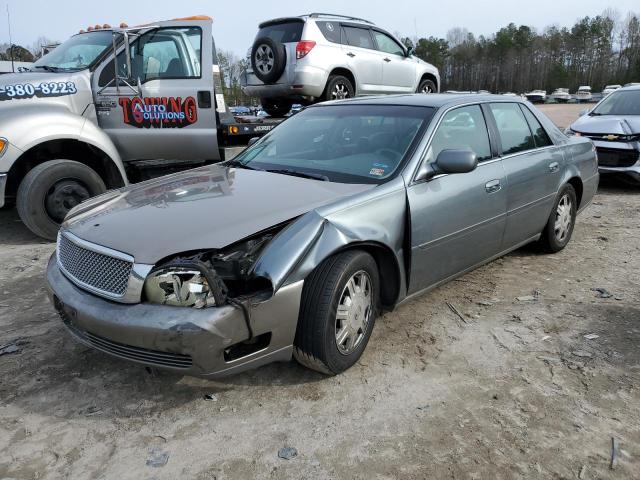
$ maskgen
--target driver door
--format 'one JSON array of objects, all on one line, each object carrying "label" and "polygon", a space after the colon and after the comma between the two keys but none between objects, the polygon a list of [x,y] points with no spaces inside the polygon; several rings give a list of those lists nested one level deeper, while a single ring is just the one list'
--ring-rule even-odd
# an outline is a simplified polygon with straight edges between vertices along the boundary
[{"label": "driver door", "polygon": [[424,162],[435,162],[440,151],[451,149],[471,149],[476,153],[479,163],[475,170],[467,173],[438,175],[429,180],[413,183],[407,189],[411,220],[411,276],[409,286],[409,294],[437,284],[461,272],[477,265],[499,253],[506,222],[506,183],[505,174],[501,161],[491,146],[483,111],[478,104],[452,109],[444,115],[427,149]]},{"label": "driver door", "polygon": [[130,78],[128,86],[122,80],[117,87],[114,79],[115,71],[113,56],[95,71],[93,78],[94,97],[99,125],[114,142],[124,160],[151,159],[218,159],[216,119],[213,103],[213,74],[210,60],[213,55],[211,37],[211,23],[206,21],[190,21],[167,24],[143,32],[131,42],[131,75],[126,75],[127,64],[124,49],[120,48],[117,60],[120,76]]}]

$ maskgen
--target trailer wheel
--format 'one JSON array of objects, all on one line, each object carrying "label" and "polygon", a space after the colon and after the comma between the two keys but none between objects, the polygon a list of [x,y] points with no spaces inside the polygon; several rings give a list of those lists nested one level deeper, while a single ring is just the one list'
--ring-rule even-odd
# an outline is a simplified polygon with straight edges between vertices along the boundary
[{"label": "trailer wheel", "polygon": [[31,170],[24,178],[20,184],[17,195],[17,209],[22,222],[35,234],[46,239],[55,240],[59,227],[69,210],[85,200],[105,192],[106,187],[102,179],[93,169],[79,162],[68,160],[53,160],[42,163]]}]

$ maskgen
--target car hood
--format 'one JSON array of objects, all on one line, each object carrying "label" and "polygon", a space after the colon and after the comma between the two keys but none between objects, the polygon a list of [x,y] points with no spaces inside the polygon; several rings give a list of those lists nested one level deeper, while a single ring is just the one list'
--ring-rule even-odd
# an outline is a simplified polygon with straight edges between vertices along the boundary
[{"label": "car hood", "polygon": [[90,200],[71,211],[62,228],[84,240],[129,254],[139,263],[154,264],[162,259],[175,254],[190,251],[222,248],[253,234],[343,198],[376,187],[371,185],[333,183],[265,172],[212,165],[171,175],[105,194]]},{"label": "car hood", "polygon": [[622,134],[624,135],[640,133],[640,116],[631,115],[629,116],[613,116],[609,115],[595,116],[584,115],[571,125],[571,129],[578,132],[589,134]]}]

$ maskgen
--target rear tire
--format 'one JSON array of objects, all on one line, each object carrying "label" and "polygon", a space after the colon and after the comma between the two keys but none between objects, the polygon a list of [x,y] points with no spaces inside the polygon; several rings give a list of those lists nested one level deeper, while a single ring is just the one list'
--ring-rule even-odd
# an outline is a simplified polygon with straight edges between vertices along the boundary
[{"label": "rear tire", "polygon": [[325,101],[353,98],[355,95],[355,89],[350,79],[341,75],[333,75],[329,76],[323,97]]},{"label": "rear tire", "polygon": [[380,287],[378,270],[374,259],[366,252],[359,250],[352,250],[330,257],[317,267],[305,282],[302,295],[299,320],[294,343],[294,357],[299,363],[308,368],[330,375],[338,374],[352,366],[361,356],[368,342],[379,311]]},{"label": "rear tire", "polygon": [[70,209],[87,199],[105,192],[106,187],[102,179],[93,169],[79,162],[68,160],[51,160],[43,163],[30,170],[19,185],[17,196],[17,210],[22,221],[34,234],[49,240],[55,240],[60,224]]},{"label": "rear tire", "polygon": [[569,242],[574,228],[577,211],[577,198],[573,186],[566,184],[560,191],[554,205],[546,226],[541,235],[539,242],[544,251],[548,253],[556,253],[564,249]]},{"label": "rear tire", "polygon": [[292,101],[284,99],[278,98],[269,98],[267,99],[262,99],[261,104],[264,111],[268,114],[273,117],[282,117],[286,115],[290,111],[293,104]]},{"label": "rear tire", "polygon": [[421,93],[425,94],[436,93],[437,89],[435,83],[431,80],[425,79],[420,82],[420,83],[416,91],[416,93]]}]

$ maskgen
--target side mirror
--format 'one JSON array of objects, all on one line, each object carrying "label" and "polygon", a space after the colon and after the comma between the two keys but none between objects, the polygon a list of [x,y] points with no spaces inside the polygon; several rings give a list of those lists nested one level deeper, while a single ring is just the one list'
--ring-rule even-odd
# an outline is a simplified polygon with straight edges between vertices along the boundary
[{"label": "side mirror", "polygon": [[421,166],[416,176],[416,181],[427,180],[441,174],[450,174],[467,173],[476,169],[478,163],[476,154],[472,150],[456,149],[442,150],[434,163],[426,163]]},{"label": "side mirror", "polygon": [[406,52],[406,57],[410,57],[414,52],[414,48],[410,46],[408,46]]},{"label": "side mirror", "polygon": [[247,146],[249,147],[256,143],[260,138],[261,137],[253,137],[249,139]]},{"label": "side mirror", "polygon": [[584,116],[588,114],[590,110],[588,109],[584,109],[579,112],[579,117]]}]

